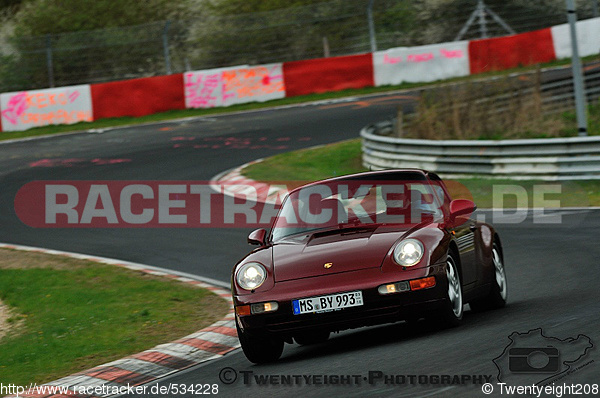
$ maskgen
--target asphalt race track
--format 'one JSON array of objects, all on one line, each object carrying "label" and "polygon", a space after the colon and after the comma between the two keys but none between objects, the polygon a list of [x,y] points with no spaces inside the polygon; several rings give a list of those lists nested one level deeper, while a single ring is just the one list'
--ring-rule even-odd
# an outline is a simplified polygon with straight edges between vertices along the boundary
[{"label": "asphalt race track", "polygon": [[[328,343],[314,346],[287,345],[281,360],[275,364],[256,366],[248,362],[241,350],[162,380],[157,384],[193,387],[184,394],[171,393],[166,396],[195,396],[204,391],[203,384],[218,384],[220,396],[278,396],[296,394],[307,396],[483,396],[480,383],[474,384],[467,377],[487,375],[495,389],[493,396],[501,396],[497,378],[499,371],[493,359],[506,360],[504,349],[511,343],[509,335],[541,328],[546,338],[534,332],[527,337],[513,335],[515,344],[528,348],[556,346],[565,362],[572,358],[572,366],[555,384],[600,383],[598,349],[582,343],[589,341],[594,345],[600,344],[600,294],[598,289],[600,248],[600,210],[571,210],[560,213],[561,221],[556,223],[556,213],[511,224],[511,216],[498,217],[482,211],[489,221],[495,222],[503,240],[509,287],[509,305],[504,309],[486,313],[466,312],[463,326],[442,331],[424,322],[410,327],[404,323],[349,331],[334,335]],[[362,126],[394,116],[398,104],[409,104],[414,93],[396,93],[315,104],[122,128],[93,133],[79,133],[0,145],[0,241],[97,255],[159,266],[228,282],[232,265],[248,251],[246,229],[34,229],[25,225],[16,217],[13,204],[16,192],[27,183],[36,180],[186,180],[205,181],[223,171],[252,160],[282,152],[357,137]],[[544,379],[549,374],[507,375],[506,362],[499,362],[503,380],[530,385]],[[581,355],[570,358],[574,349],[581,349]],[[294,380],[295,385],[281,385],[284,380]],[[270,385],[258,385],[261,380],[269,380]],[[457,385],[455,375],[466,383]]]}]

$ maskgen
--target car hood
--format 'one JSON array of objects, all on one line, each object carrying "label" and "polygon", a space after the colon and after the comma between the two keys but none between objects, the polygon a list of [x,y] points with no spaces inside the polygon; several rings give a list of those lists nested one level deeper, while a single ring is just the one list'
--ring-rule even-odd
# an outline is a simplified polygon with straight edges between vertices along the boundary
[{"label": "car hood", "polygon": [[273,254],[274,276],[276,282],[351,271],[368,268],[376,268],[381,266],[383,260],[395,242],[406,232],[408,228],[374,226],[322,231],[314,233],[289,237],[273,245]]}]

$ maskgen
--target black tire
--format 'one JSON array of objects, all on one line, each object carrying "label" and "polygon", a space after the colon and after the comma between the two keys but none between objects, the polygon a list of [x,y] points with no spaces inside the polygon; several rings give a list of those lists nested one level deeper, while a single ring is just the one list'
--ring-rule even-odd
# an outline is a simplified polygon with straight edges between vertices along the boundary
[{"label": "black tire", "polygon": [[449,252],[447,256],[446,265],[446,271],[448,283],[448,288],[446,294],[446,299],[441,309],[436,314],[435,321],[440,322],[442,327],[454,327],[460,325],[462,321],[464,310],[464,306],[461,281],[455,256],[452,252]]},{"label": "black tire", "polygon": [[249,361],[258,364],[273,362],[278,360],[282,354],[284,346],[284,341],[280,339],[263,336],[252,335],[243,331],[237,325],[238,337],[240,341],[243,352]]},{"label": "black tire", "polygon": [[492,250],[492,259],[494,267],[494,277],[493,277],[491,289],[488,295],[480,299],[474,300],[469,303],[472,310],[477,312],[501,308],[506,305],[507,297],[507,282],[502,253],[497,243],[494,243]]},{"label": "black tire", "polygon": [[300,345],[311,345],[316,344],[323,343],[327,341],[330,335],[330,331],[318,331],[314,332],[308,332],[304,333],[294,336],[294,340]]}]

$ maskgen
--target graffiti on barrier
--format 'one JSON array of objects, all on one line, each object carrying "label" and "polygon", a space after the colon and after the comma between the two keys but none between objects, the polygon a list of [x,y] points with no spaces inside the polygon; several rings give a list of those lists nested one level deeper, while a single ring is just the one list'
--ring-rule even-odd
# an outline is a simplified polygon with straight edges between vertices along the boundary
[{"label": "graffiti on barrier", "polygon": [[190,72],[184,73],[185,100],[187,108],[208,108],[218,106],[223,106],[256,101],[260,102],[285,97],[285,88],[281,64],[273,64],[252,67],[246,66]]},{"label": "graffiti on barrier", "polygon": [[[425,62],[433,60],[437,57],[434,52],[425,52],[427,53],[408,54],[406,57],[406,62]],[[444,48],[439,49],[439,54],[440,58],[452,59],[455,58],[462,58],[465,56],[463,50],[448,50]],[[384,64],[394,65],[403,62],[403,56],[393,56],[389,54],[384,54],[383,61]]]},{"label": "graffiti on barrier", "polygon": [[89,85],[69,87],[13,93],[4,93],[0,95],[1,120],[4,131],[21,131],[33,127],[54,124],[70,124],[85,121],[92,121],[93,119]]},{"label": "graffiti on barrier", "polygon": [[185,80],[184,84],[186,103],[186,107],[191,108],[208,108],[220,105],[217,101],[221,95],[220,91],[221,81],[220,72],[204,74],[200,73],[186,73],[184,79]]},{"label": "graffiti on barrier", "polygon": [[469,75],[470,71],[467,40],[458,42],[413,47],[399,47],[373,53],[375,86],[399,84],[406,82],[425,82]]}]

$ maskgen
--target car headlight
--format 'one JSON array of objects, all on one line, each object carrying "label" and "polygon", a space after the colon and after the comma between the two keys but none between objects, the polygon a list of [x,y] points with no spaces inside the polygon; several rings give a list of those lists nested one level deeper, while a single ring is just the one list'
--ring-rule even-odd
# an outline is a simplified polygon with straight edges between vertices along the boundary
[{"label": "car headlight", "polygon": [[396,263],[402,266],[412,266],[416,264],[420,261],[423,256],[424,252],[424,248],[421,242],[415,239],[407,239],[400,242],[395,248],[393,254],[394,259]]},{"label": "car headlight", "polygon": [[240,267],[237,273],[236,279],[239,286],[246,290],[253,290],[257,288],[263,284],[266,279],[266,269],[260,264],[255,262],[247,263]]}]

